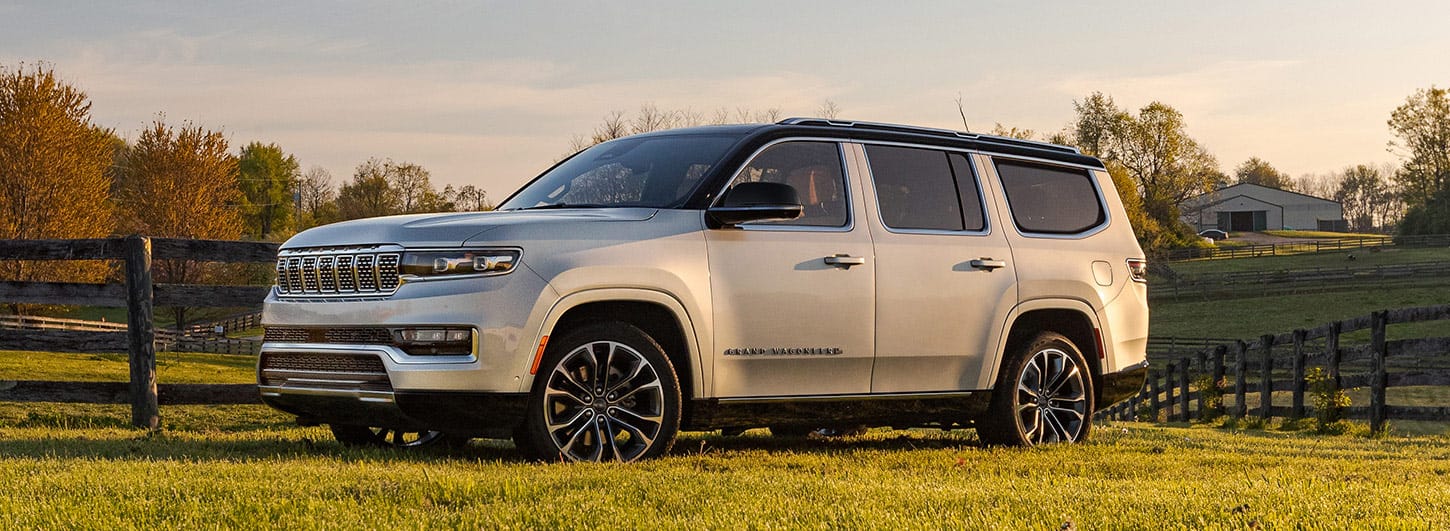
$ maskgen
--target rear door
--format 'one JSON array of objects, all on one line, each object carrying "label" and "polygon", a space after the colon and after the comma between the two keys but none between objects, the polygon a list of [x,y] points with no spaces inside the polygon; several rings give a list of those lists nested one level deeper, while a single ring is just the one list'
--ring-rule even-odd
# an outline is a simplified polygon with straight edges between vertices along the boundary
[{"label": "rear door", "polygon": [[983,389],[1001,337],[1002,324],[1017,301],[1015,265],[1004,232],[994,225],[983,197],[987,192],[968,154],[940,149],[864,143],[856,148],[862,167],[869,170],[868,188],[874,192],[874,201],[868,202],[877,268],[876,297],[877,353],[872,380],[872,393],[904,393]]}]

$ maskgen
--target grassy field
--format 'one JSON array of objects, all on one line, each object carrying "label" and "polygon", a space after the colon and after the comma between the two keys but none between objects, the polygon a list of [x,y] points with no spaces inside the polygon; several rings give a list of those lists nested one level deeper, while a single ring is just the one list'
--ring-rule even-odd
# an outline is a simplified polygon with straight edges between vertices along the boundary
[{"label": "grassy field", "polygon": [[635,465],[541,464],[522,462],[507,443],[479,442],[462,449],[417,452],[343,448],[322,429],[286,426],[287,419],[258,406],[164,408],[168,429],[152,433],[96,424],[94,417],[125,417],[119,407],[48,405],[23,416],[0,407],[0,483],[24,488],[0,489],[0,523],[19,528],[287,527],[292,528],[465,528],[929,528],[1056,529],[1070,522],[1078,528],[1243,528],[1248,526],[1320,528],[1442,528],[1450,524],[1444,505],[1450,498],[1450,438],[1378,438],[1123,424],[1103,425],[1089,443],[1033,449],[981,448],[971,431],[876,430],[859,437],[836,439],[778,439],[756,430],[738,438],[688,433],[666,458]]},{"label": "grassy field", "polygon": [[[1450,302],[1450,282],[1423,286],[1410,286],[1342,292],[1318,293],[1241,298],[1223,301],[1178,300],[1174,301],[1154,301],[1150,306],[1150,335],[1157,336],[1236,338],[1250,339],[1266,333],[1279,334],[1298,328],[1312,328],[1332,321],[1362,316],[1375,311],[1394,308],[1441,305]],[[1397,325],[1390,329],[1391,338],[1399,338],[1432,335],[1450,336],[1450,320],[1409,326]]]},{"label": "grassy field", "polygon": [[[125,354],[87,354],[47,353],[0,350],[0,379],[52,380],[63,381],[129,381],[129,369]],[[254,370],[257,360],[256,356],[189,353],[157,352],[158,381],[166,383],[255,383],[256,377]]]}]

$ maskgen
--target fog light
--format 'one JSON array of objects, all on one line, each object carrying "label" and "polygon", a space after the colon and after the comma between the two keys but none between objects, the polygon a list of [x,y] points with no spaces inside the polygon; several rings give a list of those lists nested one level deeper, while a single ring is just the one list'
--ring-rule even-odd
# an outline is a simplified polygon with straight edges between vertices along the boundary
[{"label": "fog light", "polygon": [[396,345],[410,355],[468,355],[474,353],[475,333],[472,328],[400,328],[391,330],[393,335]]}]

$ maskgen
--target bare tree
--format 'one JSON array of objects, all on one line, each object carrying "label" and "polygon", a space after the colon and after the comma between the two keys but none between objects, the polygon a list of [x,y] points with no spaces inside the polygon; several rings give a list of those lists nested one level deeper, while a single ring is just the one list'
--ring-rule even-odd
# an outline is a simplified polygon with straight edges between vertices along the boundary
[{"label": "bare tree", "polygon": [[817,110],[817,116],[828,119],[834,119],[838,118],[841,111],[840,107],[833,101],[829,99],[826,99]]},{"label": "bare tree", "polygon": [[963,97],[960,91],[955,101],[956,105],[963,124],[963,132],[971,132],[964,110]]}]

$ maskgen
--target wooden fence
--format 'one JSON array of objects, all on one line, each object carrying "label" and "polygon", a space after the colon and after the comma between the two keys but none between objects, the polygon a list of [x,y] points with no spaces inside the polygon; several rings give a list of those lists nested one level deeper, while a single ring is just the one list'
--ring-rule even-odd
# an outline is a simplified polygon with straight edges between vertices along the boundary
[{"label": "wooden fence", "polygon": [[[1450,407],[1416,407],[1391,405],[1386,402],[1386,388],[1404,386],[1450,386],[1450,336],[1393,340],[1387,338],[1388,325],[1450,320],[1450,305],[1384,311],[1311,329],[1212,346],[1171,360],[1162,370],[1152,369],[1145,389],[1137,395],[1098,413],[1099,418],[1134,420],[1142,411],[1151,420],[1185,421],[1225,414],[1241,419],[1249,414],[1250,395],[1258,397],[1254,412],[1259,417],[1305,418],[1312,410],[1305,405],[1308,389],[1306,373],[1311,366],[1322,366],[1330,392],[1367,386],[1370,403],[1364,407],[1349,407],[1342,412],[1351,417],[1367,419],[1373,432],[1383,432],[1387,419],[1450,421]],[[1340,343],[1348,333],[1369,330],[1368,344],[1347,347]],[[1276,405],[1274,391],[1290,392],[1288,405]],[[1213,394],[1222,397],[1221,406],[1212,405]]]},{"label": "wooden fence", "polygon": [[1257,296],[1332,290],[1341,290],[1370,285],[1378,287],[1399,284],[1423,284],[1427,279],[1450,278],[1450,261],[1427,261],[1402,264],[1335,268],[1309,268],[1290,270],[1237,272],[1199,275],[1189,278],[1155,281],[1150,285],[1149,296],[1152,300],[1198,299],[1218,299],[1237,296]]},{"label": "wooden fence", "polygon": [[1195,259],[1216,259],[1266,256],[1360,249],[1379,248],[1393,246],[1415,247],[1438,246],[1450,246],[1450,235],[1425,235],[1396,237],[1384,236],[1360,237],[1288,243],[1255,245],[1173,249],[1168,251],[1165,256],[1167,261],[1175,261]]},{"label": "wooden fence", "polygon": [[253,306],[259,304],[271,288],[267,286],[238,286],[153,284],[152,259],[245,263],[271,263],[276,260],[277,243],[151,238],[135,235],[123,238],[64,240],[0,240],[0,260],[122,260],[125,283],[103,284],[49,282],[0,282],[0,302],[15,303],[120,307],[127,307],[127,325],[124,331],[37,330],[0,330],[0,349],[72,352],[127,352],[130,366],[130,383],[14,381],[0,382],[0,400],[131,403],[133,425],[154,428],[159,424],[158,403],[258,403],[255,384],[157,384],[155,366],[157,332],[153,325],[154,306],[223,307]]}]

